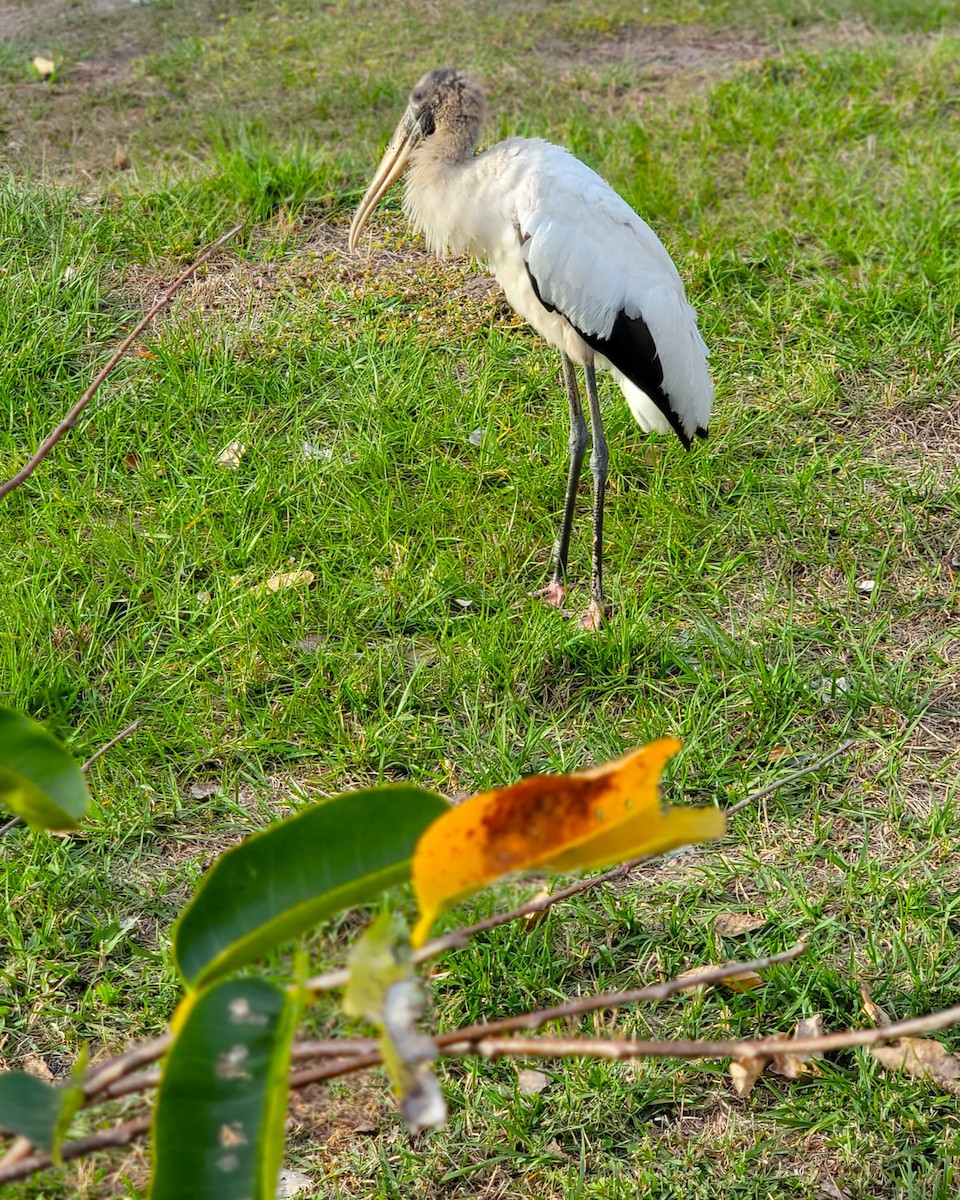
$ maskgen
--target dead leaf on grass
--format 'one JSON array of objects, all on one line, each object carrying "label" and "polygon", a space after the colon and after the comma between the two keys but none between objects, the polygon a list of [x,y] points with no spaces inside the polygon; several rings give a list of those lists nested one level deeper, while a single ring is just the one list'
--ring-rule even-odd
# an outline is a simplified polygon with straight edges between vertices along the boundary
[{"label": "dead leaf on grass", "polygon": [[533,1069],[522,1069],[518,1071],[518,1090],[521,1095],[536,1095],[542,1092],[550,1082],[550,1077],[543,1072]]},{"label": "dead leaf on grass", "polygon": [[55,62],[43,56],[38,55],[31,61],[34,69],[41,80],[48,80],[53,76],[56,70],[56,66]]},{"label": "dead leaf on grass", "polygon": [[233,440],[218,454],[216,461],[218,465],[231,469],[237,469],[246,450],[245,444],[238,440]]},{"label": "dead leaf on grass", "polygon": [[[822,1073],[813,1060],[823,1057],[822,1053],[802,1054],[786,1051],[785,1053],[774,1055],[770,1064],[770,1071],[788,1079],[795,1080],[808,1073],[818,1075]],[[793,1032],[793,1038],[805,1038],[818,1037],[823,1034],[823,1022],[821,1014],[815,1014],[798,1022]]]},{"label": "dead leaf on grass", "polygon": [[774,1035],[766,1040],[781,1041],[784,1047],[783,1052],[733,1059],[729,1066],[732,1083],[737,1094],[742,1097],[748,1096],[761,1074],[769,1067],[770,1071],[790,1080],[795,1080],[805,1073],[820,1074],[819,1069],[812,1060],[823,1055],[796,1053],[790,1048],[795,1038],[807,1038],[821,1035],[823,1031],[821,1014],[815,1014],[798,1022],[791,1036]]},{"label": "dead leaf on grass", "polygon": [[278,1200],[289,1200],[306,1194],[313,1195],[315,1191],[315,1185],[312,1179],[300,1172],[290,1168],[285,1168],[280,1171],[277,1183],[276,1196]]},{"label": "dead leaf on grass", "polygon": [[756,972],[748,970],[744,971],[734,972],[720,980],[722,986],[739,993],[751,991],[764,985],[764,979]]},{"label": "dead leaf on grass", "polygon": [[863,980],[858,980],[865,1011],[876,1026],[883,1026],[891,1024],[891,1019],[880,1006],[873,1001],[871,989]]},{"label": "dead leaf on grass", "polygon": [[762,927],[768,923],[769,917],[745,913],[720,913],[714,921],[714,932],[724,937],[739,937]]},{"label": "dead leaf on grass", "polygon": [[945,1091],[960,1095],[960,1057],[951,1053],[938,1041],[927,1038],[912,1038],[906,1037],[886,1046],[870,1047],[870,1052],[886,1070],[894,1072],[900,1071],[914,1077],[927,1079]]},{"label": "dead leaf on grass", "polygon": [[309,587],[315,580],[315,574],[308,570],[300,570],[296,571],[281,572],[266,581],[256,589],[274,592],[293,587]]},{"label": "dead leaf on grass", "polygon": [[[725,986],[737,992],[744,992],[752,990],[763,985],[764,981],[757,972],[750,970],[735,970],[736,964],[728,964],[732,967],[730,974],[723,977],[711,984],[693,982],[683,990],[702,994],[712,987],[720,985]],[[691,978],[702,974],[705,968],[701,966],[689,969],[679,974],[676,978],[680,979]]]},{"label": "dead leaf on grass", "polygon": [[55,1075],[46,1061],[38,1055],[32,1054],[28,1054],[23,1060],[20,1065],[20,1069],[41,1079],[47,1082],[51,1082],[55,1079]]},{"label": "dead leaf on grass", "polygon": [[769,1060],[766,1056],[752,1056],[748,1058],[732,1060],[729,1065],[729,1071],[734,1089],[739,1097],[744,1097],[748,1096]]},{"label": "dead leaf on grass", "polygon": [[830,1198],[830,1200],[851,1200],[849,1193],[846,1192],[839,1188],[834,1178],[826,1168],[822,1168],[820,1178],[816,1188],[818,1193]]}]

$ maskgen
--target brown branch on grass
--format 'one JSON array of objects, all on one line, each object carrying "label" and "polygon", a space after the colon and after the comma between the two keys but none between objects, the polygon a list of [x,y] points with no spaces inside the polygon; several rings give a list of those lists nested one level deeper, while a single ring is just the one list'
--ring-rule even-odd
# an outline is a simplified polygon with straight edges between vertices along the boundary
[{"label": "brown branch on grass", "polygon": [[0,485],[0,499],[24,482],[35,470],[66,433],[76,425],[80,415],[121,359],[156,315],[170,303],[179,290],[213,254],[218,249],[228,242],[243,228],[238,224],[219,238],[193,263],[183,271],[128,335],[60,423],[47,436],[30,459],[18,473]]},{"label": "brown branch on grass", "polygon": [[809,764],[749,795],[729,808],[724,809],[725,815],[730,816],[753,804],[780,789],[816,771],[829,762],[850,750],[859,740],[854,738],[846,741],[822,757]]},{"label": "brown branch on grass", "polygon": [[83,1086],[85,1103],[89,1104],[118,1081],[161,1058],[173,1043],[173,1034],[167,1034],[135,1046],[125,1053],[95,1065],[89,1072]]},{"label": "brown branch on grass", "polygon": [[[536,1029],[549,1022],[644,1000],[662,1000],[681,992],[793,959],[807,950],[802,943],[779,954],[743,963],[729,963],[630,991],[596,994],[502,1020],[454,1030],[432,1038],[441,1054],[458,1057],[478,1053],[490,1058],[508,1055],[627,1057],[745,1057],[783,1052],[785,1039],[727,1042],[646,1042],[617,1040],[502,1037],[505,1032]],[[170,1034],[137,1047],[93,1069],[84,1088],[86,1105],[154,1088],[160,1080],[160,1070],[140,1070],[164,1055],[173,1040]],[[288,1084],[292,1090],[378,1066],[382,1057],[374,1039],[329,1039],[294,1043],[291,1061],[302,1062],[317,1058],[334,1060],[292,1072]],[[515,908],[433,940],[415,954],[418,963],[464,943],[468,937],[513,920],[544,911],[555,903],[626,875],[649,859],[642,857]],[[942,1028],[960,1019],[960,1007],[887,1027],[789,1041],[792,1051],[802,1053],[889,1041],[908,1034]],[[149,1130],[149,1117],[65,1145],[61,1153],[65,1160],[111,1145],[125,1145]],[[732,813],[813,771],[851,747],[851,740],[812,764],[750,795],[727,811]],[[37,1154],[0,1168],[0,1185],[47,1168],[53,1162],[48,1155]],[[311,979],[307,984],[315,991],[341,986],[348,977],[344,970]],[[90,758],[83,769],[140,724],[135,722]]]},{"label": "brown branch on grass", "polygon": [[[105,1064],[96,1078],[89,1079],[84,1089],[85,1105],[97,1104],[129,1094],[148,1091],[158,1086],[162,1075],[159,1067],[139,1071],[133,1069],[145,1060],[141,1054],[139,1060],[132,1054],[112,1060]],[[363,1037],[359,1038],[315,1039],[294,1042],[291,1048],[291,1061],[295,1063],[334,1059],[351,1062],[359,1055],[368,1054],[377,1047],[377,1038]],[[171,1038],[155,1040],[150,1046],[150,1059],[158,1057],[168,1049]]]},{"label": "brown branch on grass", "polygon": [[[65,1143],[60,1147],[60,1157],[64,1162],[88,1155],[102,1149],[127,1146],[147,1134],[152,1126],[152,1116],[143,1116],[88,1136]],[[48,1152],[38,1152],[0,1169],[0,1185],[26,1178],[53,1165],[53,1158]]]},{"label": "brown branch on grass", "polygon": [[111,739],[95,751],[82,765],[81,771],[86,772],[103,755],[138,729],[142,723],[142,718],[137,718]]},{"label": "brown branch on grass", "polygon": [[[624,879],[638,867],[661,856],[654,855],[638,857],[598,875],[581,879],[546,896],[540,895],[506,912],[495,914],[477,923],[459,928],[430,941],[413,954],[413,963],[419,964],[438,956],[448,950],[462,947],[472,937],[516,920],[543,913],[556,904],[609,882],[616,882]],[[850,739],[820,758],[747,796],[734,805],[723,810],[729,817],[778,790],[818,770],[824,765],[847,751],[856,743],[857,739]],[[347,969],[339,969],[313,977],[305,985],[314,992],[330,990],[345,986],[348,980]]]},{"label": "brown branch on grass", "polygon": [[[653,1041],[630,1039],[491,1037],[488,1033],[503,1028],[503,1022],[457,1030],[432,1038],[440,1053],[446,1057],[482,1056],[489,1059],[507,1057],[588,1057],[616,1060],[643,1058],[668,1059],[743,1059],[784,1054],[808,1055],[896,1041],[902,1037],[926,1034],[960,1022],[960,1005],[944,1010],[874,1028],[848,1030],[816,1037],[739,1039],[722,1041],[688,1040]],[[324,1057],[329,1052],[340,1052],[325,1066],[296,1071],[288,1078],[291,1091],[376,1066],[382,1060],[378,1050],[365,1050],[371,1038],[342,1043],[330,1040],[297,1043],[293,1056]],[[62,1146],[62,1159],[68,1161],[104,1148],[127,1145],[150,1131],[151,1117],[141,1117]],[[781,955],[748,963],[713,968],[637,991],[656,992],[656,999],[740,971],[782,960],[802,950],[799,946]],[[37,1153],[0,1167],[0,1185],[25,1178],[52,1165],[51,1155]],[[555,1019],[559,1007],[530,1015]],[[606,1006],[620,993],[602,997],[585,997],[584,1001],[605,999]],[[352,1044],[357,1052],[344,1056],[341,1051]],[[474,1037],[476,1031],[486,1028],[486,1036]]]},{"label": "brown branch on grass", "polygon": [[[475,1043],[501,1033],[536,1029],[552,1021],[642,1001],[662,1001],[680,992],[701,986],[705,986],[793,959],[805,952],[807,945],[800,943],[779,954],[740,963],[731,963],[710,967],[656,984],[628,991],[591,994],[549,1008],[530,1011],[510,1018],[464,1027],[434,1036],[433,1040],[438,1049],[451,1045]],[[351,1064],[337,1063],[303,1070],[291,1077],[291,1087],[297,1088],[377,1064],[380,1060],[379,1052],[373,1052]]]},{"label": "brown branch on grass", "polygon": [[656,984],[626,991],[590,994],[546,1008],[441,1034],[434,1038],[438,1047],[464,1042],[475,1042],[501,1033],[537,1029],[551,1021],[566,1019],[584,1014],[646,1001],[663,1001],[683,991],[704,987],[751,972],[756,972],[793,959],[805,953],[808,947],[805,943],[799,943],[778,954],[741,963],[731,963],[706,968]]},{"label": "brown branch on grass", "polygon": [[682,1059],[717,1058],[741,1059],[782,1055],[786,1053],[801,1056],[886,1043],[943,1029],[960,1021],[960,1005],[947,1009],[883,1026],[849,1030],[814,1037],[768,1038],[730,1040],[686,1040],[648,1041],[633,1039],[620,1039],[525,1037],[497,1038],[455,1043],[442,1047],[442,1054],[460,1057],[475,1053],[487,1058],[536,1056],[541,1057],[591,1057],[613,1059],[639,1058]]}]

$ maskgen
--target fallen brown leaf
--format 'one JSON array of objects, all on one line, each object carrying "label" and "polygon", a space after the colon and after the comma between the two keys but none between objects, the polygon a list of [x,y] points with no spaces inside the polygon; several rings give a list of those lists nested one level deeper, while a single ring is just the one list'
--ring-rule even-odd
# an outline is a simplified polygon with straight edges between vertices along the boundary
[{"label": "fallen brown leaf", "polygon": [[821,1168],[820,1178],[816,1189],[818,1193],[830,1198],[830,1200],[850,1200],[850,1194],[839,1188],[834,1178],[826,1168]]},{"label": "fallen brown leaf", "polygon": [[238,440],[234,440],[224,447],[218,455],[216,461],[218,465],[232,469],[236,469],[240,466],[240,461],[246,449],[246,445]]},{"label": "fallen brown leaf", "polygon": [[865,1011],[876,1026],[883,1026],[891,1024],[891,1019],[880,1006],[873,1001],[871,989],[863,980],[858,980]]},{"label": "fallen brown leaf", "polygon": [[48,1082],[53,1081],[55,1077],[47,1062],[42,1058],[34,1054],[28,1054],[23,1060],[20,1065],[20,1069],[41,1079]]},{"label": "fallen brown leaf", "polygon": [[518,1071],[518,1091],[523,1095],[536,1095],[543,1091],[550,1082],[550,1077],[543,1072],[533,1069],[522,1069]]},{"label": "fallen brown leaf", "polygon": [[739,1097],[746,1097],[751,1092],[757,1080],[764,1070],[770,1059],[764,1056],[752,1056],[748,1058],[732,1060],[729,1065],[729,1070],[734,1089]]},{"label": "fallen brown leaf", "polygon": [[[729,975],[725,976],[711,984],[692,982],[682,990],[702,994],[711,988],[720,984],[738,992],[744,992],[763,986],[764,981],[758,973],[750,970],[734,970],[735,964],[731,964],[731,971]],[[679,979],[692,978],[701,974],[705,968],[701,966],[683,971],[675,978]]]},{"label": "fallen brown leaf", "polygon": [[722,986],[739,993],[751,991],[764,985],[764,980],[757,972],[750,970],[733,971],[729,976],[725,976],[720,982]]},{"label": "fallen brown leaf", "polygon": [[275,592],[292,587],[306,587],[311,585],[315,579],[314,573],[308,570],[281,572],[270,578],[261,585],[264,590]]},{"label": "fallen brown leaf", "polygon": [[[791,1080],[796,1080],[804,1073],[820,1074],[820,1070],[812,1060],[823,1057],[822,1053],[804,1054],[788,1050],[782,1054],[774,1054],[770,1067],[771,1071]],[[823,1030],[823,1022],[820,1013],[801,1020],[794,1029],[793,1038],[805,1038],[822,1036]]]},{"label": "fallen brown leaf", "polygon": [[886,1070],[903,1072],[914,1077],[928,1079],[942,1089],[955,1094],[960,1094],[960,1057],[951,1053],[938,1041],[927,1038],[914,1038],[906,1037],[886,1046],[870,1047],[870,1052]]},{"label": "fallen brown leaf", "polygon": [[744,913],[721,913],[716,918],[713,926],[714,932],[724,937],[738,937],[762,927],[768,923],[768,917]]}]

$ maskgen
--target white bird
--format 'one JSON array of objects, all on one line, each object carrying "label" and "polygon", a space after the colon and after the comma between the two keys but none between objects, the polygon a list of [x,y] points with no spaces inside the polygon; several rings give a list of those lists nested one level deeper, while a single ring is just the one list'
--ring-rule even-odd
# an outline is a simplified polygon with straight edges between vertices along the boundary
[{"label": "white bird", "polygon": [[603,509],[608,460],[595,377],[596,364],[610,369],[642,429],[675,433],[688,449],[694,436],[705,437],[713,396],[705,345],[676,267],[656,234],[601,177],[565,149],[543,140],[514,137],[475,155],[484,113],[483,90],[474,80],[454,70],[440,69],[426,73],[414,87],[406,110],[359,205],[349,230],[350,250],[388,187],[406,171],[404,211],[435,253],[466,252],[486,261],[512,307],[561,352],[570,416],[570,464],[562,522],[555,548],[552,581],[538,594],[560,609],[565,601],[568,552],[578,484],[588,438],[573,364],[584,369],[594,439],[590,462],[593,479],[592,599],[581,623],[596,630],[606,614],[602,580]]}]

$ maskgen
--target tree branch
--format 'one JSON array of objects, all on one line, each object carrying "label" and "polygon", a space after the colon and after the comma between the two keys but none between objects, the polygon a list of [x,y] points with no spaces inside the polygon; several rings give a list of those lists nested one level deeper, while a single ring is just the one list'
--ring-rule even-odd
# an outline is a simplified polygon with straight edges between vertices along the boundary
[{"label": "tree branch", "polygon": [[197,260],[181,273],[160,299],[152,307],[124,340],[64,418],[44,440],[31,458],[19,472],[0,485],[0,499],[24,482],[35,470],[66,433],[75,426],[82,411],[92,399],[99,388],[149,323],[161,310],[169,304],[179,290],[213,254],[219,248],[229,241],[243,228],[238,224],[214,242]]},{"label": "tree branch", "polygon": [[800,943],[776,955],[740,963],[729,963],[708,968],[656,984],[621,992],[600,993],[584,996],[550,1007],[491,1022],[482,1023],[437,1035],[435,1041],[438,1047],[465,1042],[475,1042],[500,1033],[535,1029],[555,1020],[561,1020],[605,1009],[619,1007],[644,1001],[663,1001],[683,991],[720,982],[748,972],[755,972],[793,959],[805,953],[808,947],[805,943]]},{"label": "tree branch", "polygon": [[923,1034],[945,1028],[960,1021],[960,1005],[941,1011],[883,1026],[850,1030],[814,1037],[766,1038],[721,1041],[693,1040],[648,1041],[629,1039],[562,1038],[497,1038],[449,1044],[442,1048],[442,1054],[458,1056],[477,1054],[491,1059],[507,1056],[627,1058],[729,1058],[738,1060],[756,1057],[768,1057],[789,1053],[800,1056],[892,1042],[902,1037]]},{"label": "tree branch", "polygon": [[847,751],[857,744],[858,740],[854,738],[846,741],[822,757],[775,782],[749,795],[729,808],[724,809],[725,815],[730,816],[755,803],[759,800],[788,785],[818,770],[826,764]]},{"label": "tree branch", "polygon": [[[90,1154],[104,1148],[126,1146],[148,1133],[152,1124],[152,1116],[143,1116],[89,1136],[65,1143],[60,1148],[61,1159],[67,1161]],[[52,1155],[46,1153],[37,1153],[5,1168],[0,1168],[0,1186],[32,1175],[53,1165]]]}]

